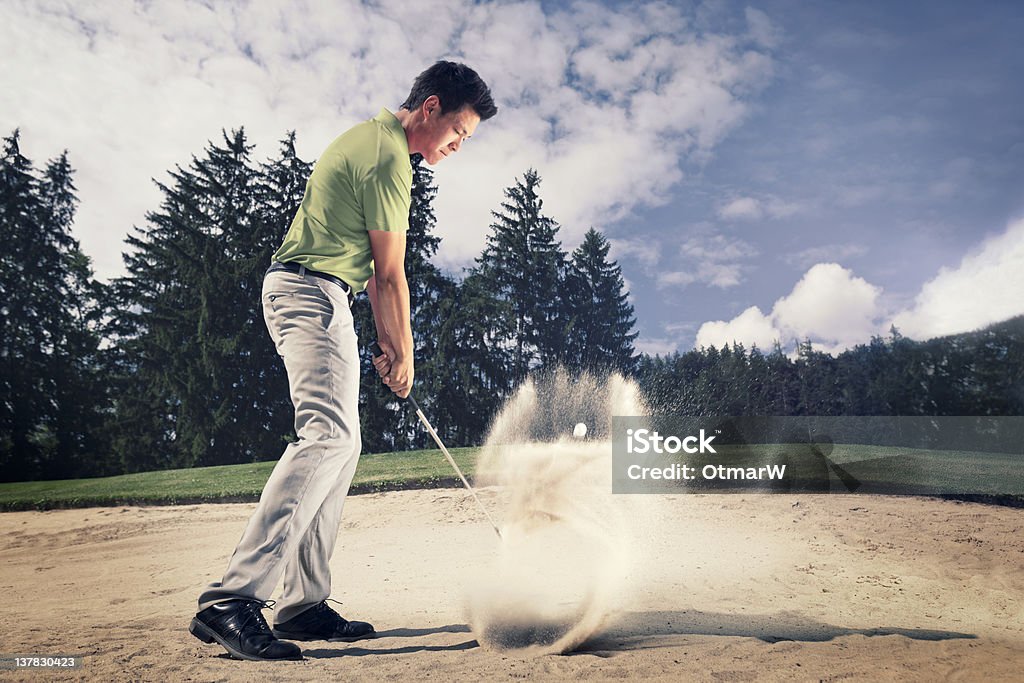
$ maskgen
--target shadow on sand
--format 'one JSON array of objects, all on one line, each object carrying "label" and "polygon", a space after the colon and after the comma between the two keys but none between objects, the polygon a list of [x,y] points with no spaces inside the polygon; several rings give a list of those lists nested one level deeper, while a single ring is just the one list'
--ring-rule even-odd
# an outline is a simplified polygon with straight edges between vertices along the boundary
[{"label": "shadow on sand", "polygon": [[418,629],[410,628],[403,628],[391,629],[384,631],[377,631],[377,638],[392,637],[416,637],[444,633],[468,633],[472,631],[467,624],[451,624],[443,626],[431,628],[422,628]]},{"label": "shadow on sand", "polygon": [[310,658],[325,659],[341,657],[377,655],[393,655],[420,652],[453,651],[467,650],[479,647],[478,642],[474,639],[451,645],[413,645],[389,648],[378,648],[368,647],[374,642],[383,638],[412,638],[444,633],[470,633],[470,627],[465,624],[451,624],[445,626],[430,628],[400,628],[377,632],[377,639],[359,641],[359,645],[333,644],[336,646],[314,649],[303,649],[303,655]]},{"label": "shadow on sand", "polygon": [[915,640],[935,641],[957,639],[974,639],[976,635],[951,631],[892,627],[879,627],[864,629],[849,628],[812,620],[803,615],[791,612],[781,612],[773,614],[728,614],[693,611],[652,611],[648,612],[628,612],[622,615],[605,630],[584,642],[574,653],[585,654],[666,647],[665,643],[651,642],[661,637],[693,635],[751,637],[770,643],[785,641],[822,642],[849,635],[877,636],[898,635]]},{"label": "shadow on sand", "polygon": [[[729,614],[693,611],[626,612],[606,629],[567,654],[610,655],[615,652],[673,647],[678,643],[665,642],[664,638],[670,636],[723,636],[756,638],[766,643],[790,641],[805,642],[825,642],[842,636],[859,635],[870,637],[897,635],[914,640],[933,641],[977,638],[972,634],[951,631],[880,626],[866,629],[849,628],[812,620],[794,612],[782,612],[771,614]],[[374,639],[351,645],[339,643],[315,649],[304,649],[303,656],[321,659],[356,656],[406,654],[420,652],[462,651],[480,647],[477,640],[473,639],[450,645],[412,645],[397,647],[373,647]],[[413,638],[445,633],[471,633],[470,627],[464,623],[431,628],[399,628],[378,632],[378,638]]]}]

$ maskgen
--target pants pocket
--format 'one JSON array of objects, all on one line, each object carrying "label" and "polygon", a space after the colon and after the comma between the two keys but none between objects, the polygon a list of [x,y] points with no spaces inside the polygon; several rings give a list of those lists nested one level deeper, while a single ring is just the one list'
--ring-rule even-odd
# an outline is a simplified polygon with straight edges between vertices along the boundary
[{"label": "pants pocket", "polygon": [[263,294],[262,301],[262,310],[265,323],[272,341],[279,356],[283,355],[281,348],[281,339],[277,329],[276,319],[283,307],[293,296],[291,293],[272,292]]},{"label": "pants pocket", "polygon": [[263,300],[264,308],[269,306],[273,311],[277,311],[281,307],[287,304],[293,299],[294,295],[292,292],[284,292],[279,291],[275,292],[268,292],[263,294]]}]

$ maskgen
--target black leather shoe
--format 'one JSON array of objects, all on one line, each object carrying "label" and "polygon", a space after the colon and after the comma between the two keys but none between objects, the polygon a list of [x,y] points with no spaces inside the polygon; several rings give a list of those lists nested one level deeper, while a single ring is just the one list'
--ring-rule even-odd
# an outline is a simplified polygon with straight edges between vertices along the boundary
[{"label": "black leather shoe", "polygon": [[190,623],[189,630],[193,635],[205,643],[217,642],[225,648],[231,656],[239,659],[260,661],[273,660],[302,660],[301,649],[293,643],[282,642],[275,637],[260,611],[271,604],[256,600],[244,600],[240,599],[217,603],[197,613]]},{"label": "black leather shoe", "polygon": [[285,622],[275,624],[273,630],[274,635],[281,639],[307,641],[320,640],[335,642],[351,642],[376,636],[374,628],[369,622],[349,621],[342,617],[323,601]]}]

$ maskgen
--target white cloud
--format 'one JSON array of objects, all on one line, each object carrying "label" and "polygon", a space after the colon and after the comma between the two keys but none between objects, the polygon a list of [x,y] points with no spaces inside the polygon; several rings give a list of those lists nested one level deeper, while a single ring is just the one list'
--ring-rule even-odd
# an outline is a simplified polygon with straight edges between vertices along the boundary
[{"label": "white cloud", "polygon": [[833,353],[867,341],[878,329],[878,321],[881,315],[879,300],[882,290],[835,263],[820,263],[811,267],[789,293],[776,301],[769,314],[765,314],[754,305],[729,321],[716,320],[704,323],[697,332],[696,346],[720,346],[739,342],[749,347],[755,343],[760,349],[770,349],[777,340],[787,349],[803,339],[811,339],[817,350]]},{"label": "white cloud", "polygon": [[657,274],[656,281],[658,289],[674,287],[684,287],[697,281],[696,274],[684,271],[661,271]]},{"label": "white cloud", "polygon": [[774,25],[765,12],[750,7],[746,7],[745,12],[746,20],[748,24],[750,34],[755,43],[771,48],[777,46],[781,38],[780,32]]},{"label": "white cloud", "polygon": [[671,354],[678,350],[678,341],[670,338],[646,338],[640,337],[635,340],[634,347],[637,353],[646,354],[653,356],[658,355],[666,356]]},{"label": "white cloud", "polygon": [[772,218],[779,219],[791,216],[805,210],[805,206],[799,202],[787,202],[777,198],[771,197],[765,202],[765,212]]},{"label": "white cloud", "polygon": [[750,244],[738,238],[733,238],[723,235],[716,234],[714,235],[693,237],[683,242],[679,249],[681,255],[694,260],[710,262],[717,262],[732,261],[757,256],[757,251]]},{"label": "white cloud", "polygon": [[757,255],[756,249],[744,240],[719,234],[694,236],[684,241],[679,248],[680,261],[659,272],[656,279],[657,288],[682,287],[695,283],[699,283],[723,289],[737,286],[743,282],[747,266],[746,261]]},{"label": "white cloud", "polygon": [[711,286],[725,289],[740,285],[744,279],[744,268],[741,264],[720,264],[712,268],[701,267],[698,272],[703,280]]},{"label": "white cloud", "polygon": [[758,219],[763,216],[763,212],[760,202],[754,198],[750,197],[741,197],[730,202],[720,209],[719,216],[726,219]]},{"label": "white cloud", "polygon": [[479,253],[503,189],[531,165],[541,172],[547,212],[563,225],[562,239],[570,248],[591,225],[606,225],[628,215],[637,206],[662,204],[682,177],[679,165],[684,158],[702,159],[746,115],[748,99],[769,81],[773,63],[764,51],[768,25],[759,13],[746,14],[752,36],[738,37],[695,30],[684,10],[661,1],[610,9],[589,1],[545,14],[539,1],[493,3],[386,0],[368,5],[352,0],[316,3],[297,13],[284,1],[240,5],[228,2],[131,3],[95,0],[48,6],[26,0],[0,4],[0,41],[6,53],[0,81],[0,134],[21,126],[24,153],[40,162],[68,148],[82,199],[75,230],[101,277],[118,274],[124,234],[161,200],[151,182],[219,138],[221,129],[245,126],[258,160],[277,154],[277,140],[296,128],[299,156],[313,160],[338,133],[384,106],[398,107],[416,73],[440,57],[466,60],[489,82],[501,108],[497,118],[485,123],[457,157],[436,167],[440,191],[436,203],[443,264],[461,266]]},{"label": "white cloud", "polygon": [[801,205],[796,202],[787,202],[771,195],[758,198],[747,196],[735,198],[719,208],[718,213],[719,217],[726,220],[758,220],[766,217],[774,219],[785,218],[793,215],[801,210]]},{"label": "white cloud", "polygon": [[727,344],[731,346],[738,342],[749,348],[755,344],[763,351],[771,349],[776,341],[782,339],[782,334],[773,324],[771,318],[764,315],[758,307],[751,306],[730,321],[712,321],[704,323],[699,329],[696,336],[695,348],[712,347],[721,348]]},{"label": "white cloud", "polygon": [[661,247],[656,241],[628,238],[608,239],[610,246],[609,257],[620,264],[626,259],[632,259],[649,268],[655,267],[661,255]]},{"label": "white cloud", "polygon": [[788,340],[810,338],[817,341],[828,350],[846,348],[865,341],[877,330],[878,300],[882,290],[835,263],[821,263],[810,268],[787,296],[778,300],[772,308],[772,319]]},{"label": "white cloud", "polygon": [[817,350],[833,354],[868,341],[872,335],[885,333],[893,324],[908,338],[920,340],[975,330],[1024,313],[1024,223],[1024,219],[1011,223],[1005,231],[984,241],[964,257],[956,268],[945,268],[923,285],[911,305],[895,314],[885,310],[883,290],[836,263],[819,263],[811,267],[787,295],[778,299],[767,315],[753,305],[731,320],[708,321],[700,327],[696,336],[696,347],[738,342],[767,349],[777,338],[786,349],[803,339],[810,339]]},{"label": "white cloud", "polygon": [[912,306],[894,316],[891,322],[907,337],[922,339],[969,331],[1024,313],[1024,219],[1010,224],[1004,232],[986,240],[974,250],[966,255],[956,269],[943,268],[934,278],[923,285]]},{"label": "white cloud", "polygon": [[661,325],[662,336],[651,336],[642,334],[633,344],[638,353],[644,353],[650,355],[670,355],[680,348],[681,340],[692,336],[696,327],[693,323],[684,322],[680,323],[666,323]]}]

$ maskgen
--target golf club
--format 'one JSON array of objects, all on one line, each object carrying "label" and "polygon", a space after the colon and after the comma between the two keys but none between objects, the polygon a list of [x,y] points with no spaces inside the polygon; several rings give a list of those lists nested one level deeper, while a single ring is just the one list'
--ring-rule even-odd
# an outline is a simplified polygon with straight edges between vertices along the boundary
[{"label": "golf club", "polygon": [[[411,393],[404,400],[413,406],[417,416],[427,431],[432,437],[471,495],[492,526],[499,538],[502,538],[501,532],[466,478],[426,417]],[[373,358],[383,355],[383,350],[376,341],[369,347]]]}]

